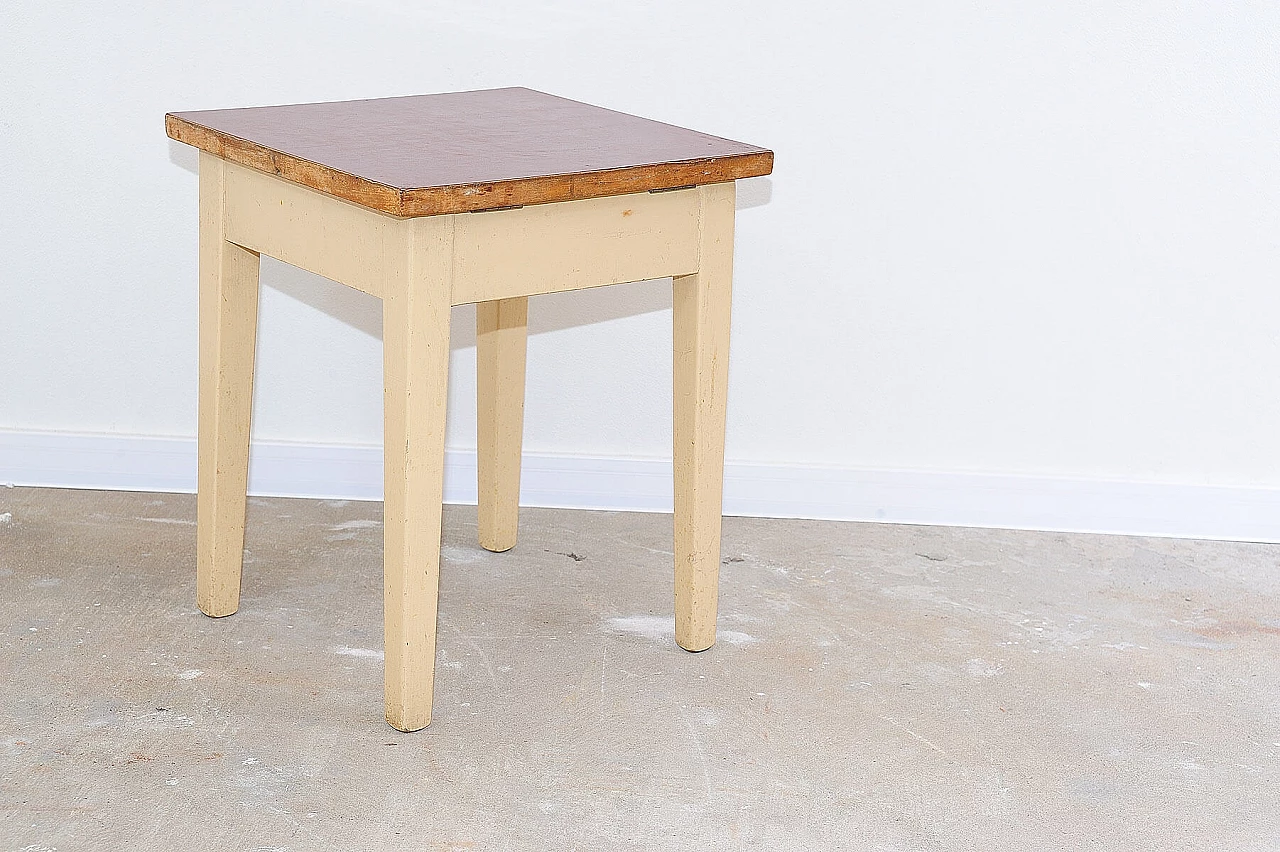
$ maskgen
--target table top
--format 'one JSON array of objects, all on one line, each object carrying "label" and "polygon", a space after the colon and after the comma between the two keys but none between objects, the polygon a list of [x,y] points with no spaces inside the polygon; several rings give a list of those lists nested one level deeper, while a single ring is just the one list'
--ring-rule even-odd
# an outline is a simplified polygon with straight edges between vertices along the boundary
[{"label": "table top", "polygon": [[223,158],[392,215],[417,216],[464,212],[674,188],[770,174],[773,152],[757,147],[523,88],[508,88],[468,92],[324,103],[171,113],[165,116],[168,136]]}]

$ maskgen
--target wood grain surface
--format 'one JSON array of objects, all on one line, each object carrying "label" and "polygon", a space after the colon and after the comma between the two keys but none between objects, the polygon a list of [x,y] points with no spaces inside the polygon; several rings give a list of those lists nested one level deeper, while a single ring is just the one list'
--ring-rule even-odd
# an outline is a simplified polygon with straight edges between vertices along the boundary
[{"label": "wood grain surface", "polygon": [[168,136],[215,155],[391,215],[411,217],[563,201],[721,182],[771,173],[773,153],[765,149],[523,88],[508,88],[469,92],[325,103],[172,113],[165,116]]}]

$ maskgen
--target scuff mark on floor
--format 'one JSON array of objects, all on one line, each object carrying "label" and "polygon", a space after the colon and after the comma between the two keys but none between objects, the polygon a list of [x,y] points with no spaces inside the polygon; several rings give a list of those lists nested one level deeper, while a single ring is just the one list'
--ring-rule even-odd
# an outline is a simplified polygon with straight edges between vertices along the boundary
[{"label": "scuff mark on floor", "polygon": [[[674,640],[675,628],[673,617],[640,615],[610,618],[606,624],[608,630],[613,633],[636,636],[647,639],[665,641]],[[757,642],[758,638],[740,631],[718,629],[716,634],[718,642],[739,645]]]},{"label": "scuff mark on floor", "polygon": [[336,646],[330,650],[336,655],[356,657],[360,658],[379,659],[384,659],[384,652],[380,650],[360,648],[345,646]]},{"label": "scuff mark on floor", "polygon": [[382,522],[377,520],[363,519],[355,519],[336,524],[329,527],[329,531],[340,531],[355,530],[382,527]]}]

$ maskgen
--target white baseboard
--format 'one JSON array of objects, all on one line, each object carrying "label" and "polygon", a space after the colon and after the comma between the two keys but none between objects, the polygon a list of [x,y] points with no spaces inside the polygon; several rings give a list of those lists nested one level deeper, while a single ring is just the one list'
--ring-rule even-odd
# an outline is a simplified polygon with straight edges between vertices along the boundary
[{"label": "white baseboard", "polygon": [[[1280,489],[1092,480],[1012,475],[814,467],[730,462],[726,464],[724,510],[727,515],[821,519],[1167,536],[1280,543]],[[0,482],[37,486],[118,490],[194,492],[196,447],[192,438],[9,431],[0,430]],[[522,466],[522,505],[571,508],[669,512],[672,504],[671,461],[658,459],[636,459],[527,453]],[[381,447],[259,442],[252,450],[250,492],[257,495],[363,500],[382,499]],[[475,503],[475,451],[449,450],[446,457],[445,500],[452,503]]]}]

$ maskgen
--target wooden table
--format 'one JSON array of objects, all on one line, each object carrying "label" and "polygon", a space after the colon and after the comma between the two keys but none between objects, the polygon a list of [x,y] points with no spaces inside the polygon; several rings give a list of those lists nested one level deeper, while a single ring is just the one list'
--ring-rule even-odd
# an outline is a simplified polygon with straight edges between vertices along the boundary
[{"label": "wooden table", "polygon": [[424,728],[430,721],[435,648],[450,308],[477,302],[479,541],[488,550],[505,551],[516,543],[525,371],[527,296],[674,276],[675,613],[677,643],[692,652],[709,648],[715,641],[735,195],[735,179],[771,173],[773,153],[764,149],[521,88],[328,103],[167,114],[167,135],[200,149],[199,358],[197,600],[202,612],[218,618],[237,611],[242,563],[260,253],[269,255],[381,298],[384,305],[384,452],[385,692],[387,721],[402,732]]}]

